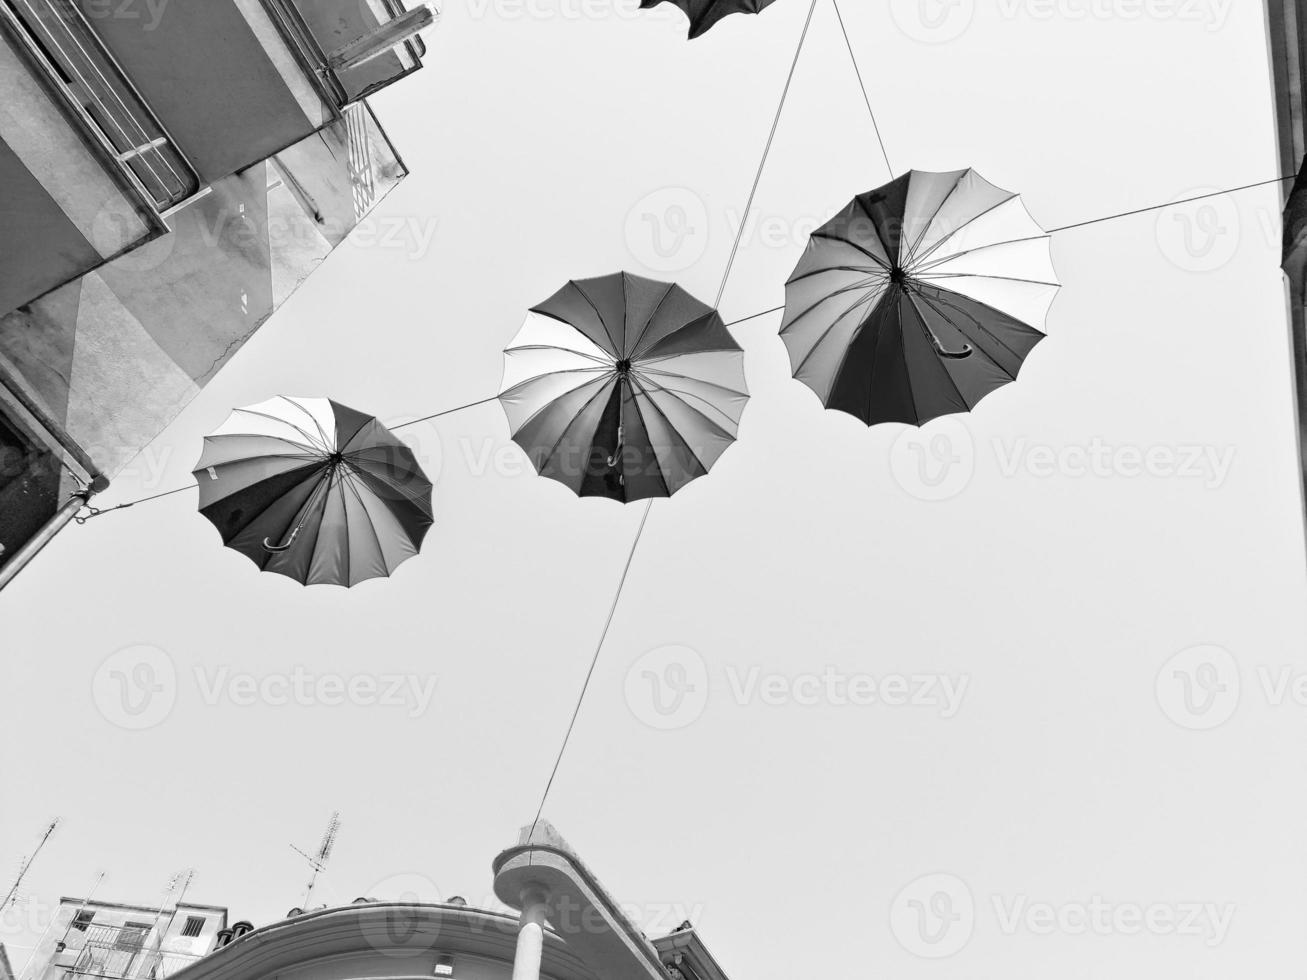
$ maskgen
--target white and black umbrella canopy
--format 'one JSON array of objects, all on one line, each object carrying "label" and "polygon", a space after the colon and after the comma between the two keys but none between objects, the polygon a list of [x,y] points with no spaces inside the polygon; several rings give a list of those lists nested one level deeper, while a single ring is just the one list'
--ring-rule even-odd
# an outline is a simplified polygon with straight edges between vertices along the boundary
[{"label": "white and black umbrella canopy", "polygon": [[702,36],[726,16],[737,13],[757,14],[772,4],[776,0],[642,0],[640,9],[650,9],[664,2],[670,2],[685,12],[690,21],[689,35],[692,40]]},{"label": "white and black umbrella canopy", "polygon": [[624,502],[672,495],[707,472],[736,438],[740,419],[748,398],[742,351],[717,312],[676,285],[621,273],[601,278],[570,282],[551,298],[530,311],[521,331],[505,353],[505,374],[500,396],[515,441],[525,450],[539,474],[562,483],[581,496],[598,496]]},{"label": "white and black umbrella canopy", "polygon": [[788,284],[783,334],[795,377],[813,390],[828,409],[846,412],[871,425],[890,422],[919,425],[940,416],[968,412],[990,393],[1015,380],[1027,356],[1042,339],[1048,309],[1059,287],[1051,261],[1050,238],[1030,216],[1017,194],[994,187],[971,169],[946,173],[912,172],[879,189],[860,196],[812,236],[804,256]]},{"label": "white and black umbrella canopy", "polygon": [[195,471],[200,491],[200,512],[218,528],[225,545],[249,557],[262,570],[285,575],[307,585],[328,584],[351,587],[369,579],[387,576],[417,552],[432,522],[432,487],[409,447],[374,418],[326,399],[278,397],[257,405],[235,410],[224,425],[205,440],[204,451]]}]

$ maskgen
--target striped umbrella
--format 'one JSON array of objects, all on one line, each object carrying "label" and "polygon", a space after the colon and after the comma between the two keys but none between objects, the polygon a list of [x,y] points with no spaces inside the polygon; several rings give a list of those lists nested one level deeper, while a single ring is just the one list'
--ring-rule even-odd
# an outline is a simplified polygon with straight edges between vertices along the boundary
[{"label": "striped umbrella", "polygon": [[703,35],[725,17],[735,13],[758,14],[776,0],[642,0],[640,9],[650,9],[664,2],[671,2],[685,12],[690,21],[690,39],[695,39]]},{"label": "striped umbrella", "polygon": [[940,416],[971,411],[985,396],[1015,380],[1028,354],[1044,337],[1042,328],[1059,285],[1051,262],[1049,237],[1030,216],[1017,195],[993,186],[971,169],[946,173],[912,172],[877,190],[860,196],[813,236],[787,287],[787,304],[782,333],[796,378],[815,391],[827,408],[850,414],[871,425],[890,421],[918,425]]},{"label": "striped umbrella", "polygon": [[351,587],[372,578],[389,576],[398,566],[416,554],[432,522],[432,487],[410,449],[376,419],[326,399],[277,397],[261,404],[235,410],[224,425],[204,440],[204,451],[195,471],[200,491],[200,511],[220,531],[224,544],[251,559],[262,570],[285,575],[305,585],[328,584]]},{"label": "striped umbrella", "polygon": [[734,441],[747,398],[742,351],[716,311],[675,285],[621,273],[601,278],[572,282],[530,312],[522,329],[505,354],[505,373],[500,396],[515,441],[524,449],[541,475],[559,481],[581,496],[600,496],[623,502],[671,495],[707,472]]}]

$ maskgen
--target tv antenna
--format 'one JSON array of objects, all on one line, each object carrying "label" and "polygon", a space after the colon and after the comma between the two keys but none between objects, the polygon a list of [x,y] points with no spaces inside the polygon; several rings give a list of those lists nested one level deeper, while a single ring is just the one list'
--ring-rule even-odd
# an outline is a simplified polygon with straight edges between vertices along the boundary
[{"label": "tv antenna", "polygon": [[323,872],[330,857],[340,828],[340,816],[339,811],[333,811],[326,830],[319,846],[312,856],[291,843],[290,847],[307,860],[312,870],[303,904],[305,911],[309,910],[311,897],[319,876]]},{"label": "tv antenna", "polygon": [[55,817],[50,823],[36,848],[31,855],[22,859],[17,875],[9,891],[0,907],[0,912],[8,908],[18,895],[19,889],[30,868],[30,867],[58,826],[61,818]]}]

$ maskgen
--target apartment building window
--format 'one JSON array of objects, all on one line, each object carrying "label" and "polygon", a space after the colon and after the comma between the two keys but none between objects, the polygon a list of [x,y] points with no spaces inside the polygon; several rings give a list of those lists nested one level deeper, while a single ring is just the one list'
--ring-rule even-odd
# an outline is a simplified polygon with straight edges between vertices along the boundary
[{"label": "apartment building window", "polygon": [[151,923],[133,922],[128,922],[121,927],[115,940],[115,949],[124,950],[139,950],[143,948],[147,937],[152,927]]},{"label": "apartment building window", "polygon": [[188,916],[184,924],[182,932],[182,936],[187,937],[197,937],[201,935],[206,920],[201,916]]},{"label": "apartment building window", "polygon": [[19,31],[45,62],[123,166],[132,173],[162,211],[194,195],[199,189],[198,177],[170,141],[158,121],[71,0],[0,0],[0,13]]},{"label": "apartment building window", "polygon": [[[95,913],[91,911],[82,910],[75,913],[71,928],[78,931],[85,932],[88,927],[92,924]],[[0,432],[3,432],[3,428],[0,428]]]}]

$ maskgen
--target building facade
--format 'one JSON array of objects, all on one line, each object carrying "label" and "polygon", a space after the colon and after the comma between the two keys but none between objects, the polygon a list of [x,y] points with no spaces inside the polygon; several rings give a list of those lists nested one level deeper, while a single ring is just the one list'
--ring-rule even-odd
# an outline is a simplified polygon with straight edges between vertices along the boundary
[{"label": "building facade", "polygon": [[366,102],[366,96],[418,70],[424,50],[416,33],[434,19],[430,7],[380,0],[0,0],[0,572],[0,588],[73,515],[87,492],[99,492],[164,427],[408,172]]},{"label": "building facade", "polygon": [[63,897],[21,980],[163,980],[198,962],[216,948],[227,925],[227,909],[181,902],[168,907],[138,906]]},{"label": "building facade", "polygon": [[182,904],[165,913],[141,908],[66,899],[25,980],[433,980],[729,980],[689,922],[665,936],[648,939],[553,828],[541,821],[529,842],[526,834],[493,861],[493,889],[502,906],[477,909],[460,897],[439,903],[419,903],[396,896],[360,897],[348,906],[290,910],[286,918],[257,928],[245,921],[226,926],[226,909]]},{"label": "building facade", "polygon": [[1304,125],[1304,92],[1307,87],[1307,9],[1302,8],[1298,0],[1266,0],[1268,39],[1277,121],[1278,160],[1281,175],[1301,174],[1295,186],[1285,182],[1286,206],[1284,225],[1284,269],[1287,279],[1292,329],[1293,366],[1297,403],[1300,470],[1303,474],[1304,498],[1307,502],[1307,319],[1307,169],[1303,166],[1307,151],[1307,129]]}]

